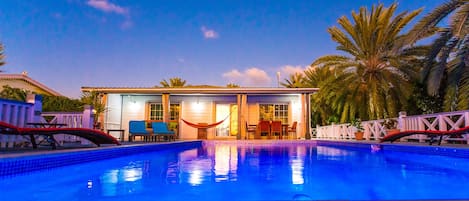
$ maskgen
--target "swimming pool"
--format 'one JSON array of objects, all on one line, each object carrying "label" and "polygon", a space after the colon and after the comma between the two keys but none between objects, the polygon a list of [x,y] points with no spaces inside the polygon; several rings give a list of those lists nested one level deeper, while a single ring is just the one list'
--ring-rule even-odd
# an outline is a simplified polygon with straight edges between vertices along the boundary
[{"label": "swimming pool", "polygon": [[207,141],[201,146],[170,146],[150,152],[134,154],[116,158],[41,170],[0,177],[0,189],[2,200],[140,200],[289,200],[320,199],[337,200],[420,199],[469,199],[469,156],[451,157],[433,154],[427,155],[396,150],[405,148],[384,149],[372,152],[368,145],[352,146],[330,143],[318,143],[314,141],[267,143],[216,141]]}]

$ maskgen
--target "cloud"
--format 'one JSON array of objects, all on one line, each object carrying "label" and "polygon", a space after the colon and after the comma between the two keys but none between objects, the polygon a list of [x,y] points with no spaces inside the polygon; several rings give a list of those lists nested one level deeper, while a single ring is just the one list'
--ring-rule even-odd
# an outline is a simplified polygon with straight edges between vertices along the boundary
[{"label": "cloud", "polygon": [[287,76],[295,74],[297,73],[304,74],[304,71],[308,69],[310,67],[308,66],[303,66],[299,65],[295,66],[291,65],[285,65],[280,68],[280,72],[286,76],[284,77],[289,77]]},{"label": "cloud", "polygon": [[122,28],[120,29],[127,29],[133,26],[133,23],[131,19],[129,18],[131,17],[126,17],[125,21],[122,23],[120,27]]},{"label": "cloud", "polygon": [[129,12],[128,9],[122,7],[115,4],[111,3],[107,0],[88,0],[86,4],[92,7],[105,12],[116,13],[122,15],[128,15]]},{"label": "cloud", "polygon": [[130,14],[129,9],[123,7],[112,3],[107,0],[88,0],[86,4],[94,8],[107,13],[116,13],[116,14],[124,16],[125,18],[124,22],[121,23],[120,28],[123,29],[127,29],[133,26],[133,23],[130,17]]},{"label": "cloud", "polygon": [[209,29],[204,26],[203,27],[202,25],[201,30],[203,34],[204,38],[209,39],[214,39],[218,38],[218,33],[213,30],[214,29]]},{"label": "cloud", "polygon": [[243,72],[238,71],[240,70],[234,69],[232,70],[223,74],[223,77],[228,79],[229,83],[233,83],[238,84],[241,86],[250,87],[262,87],[271,86],[272,82],[272,80],[269,76],[265,71],[255,67],[254,67],[247,69]]}]

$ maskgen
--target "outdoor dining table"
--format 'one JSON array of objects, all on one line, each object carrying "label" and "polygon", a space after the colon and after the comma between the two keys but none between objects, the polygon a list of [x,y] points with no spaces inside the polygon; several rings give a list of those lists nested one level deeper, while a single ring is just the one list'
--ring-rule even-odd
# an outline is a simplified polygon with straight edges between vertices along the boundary
[{"label": "outdoor dining table", "polygon": [[[286,136],[288,136],[288,132],[289,124],[281,124],[281,132],[279,136],[279,139],[283,139]],[[248,127],[248,131],[249,132],[253,130],[255,131],[253,132],[260,132],[256,129],[258,128],[258,124],[250,124],[246,126]],[[269,121],[269,125],[268,132],[267,136],[269,139],[273,137],[271,136],[272,128],[272,121]],[[288,138],[289,137],[285,138],[288,139]],[[249,135],[248,138],[249,140]]]}]

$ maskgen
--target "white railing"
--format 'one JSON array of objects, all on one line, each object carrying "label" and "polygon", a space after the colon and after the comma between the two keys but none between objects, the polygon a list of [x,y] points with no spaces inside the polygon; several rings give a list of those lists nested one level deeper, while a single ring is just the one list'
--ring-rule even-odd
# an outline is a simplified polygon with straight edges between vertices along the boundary
[{"label": "white railing", "polygon": [[[455,130],[469,126],[469,110],[464,110],[462,111],[449,112],[414,116],[407,116],[403,113],[399,118],[392,118],[398,122],[397,130],[404,131],[418,130],[420,131],[425,130],[446,131]],[[316,138],[321,139],[350,140],[355,138],[354,133],[357,129],[349,124],[335,124],[337,125],[321,126],[317,126],[316,129],[317,133]],[[377,141],[386,135],[387,131],[384,124],[386,120],[381,118],[380,120],[364,121],[361,124],[364,129],[364,137],[366,140]],[[425,135],[412,135],[402,139],[407,140],[413,140],[421,142],[428,140]],[[446,141],[455,140],[463,141],[469,144],[469,136],[464,134],[463,138],[455,139],[446,139]]]},{"label": "white railing", "polygon": [[44,112],[40,115],[43,117],[40,122],[49,123],[55,123],[66,124],[66,127],[73,128],[82,128],[83,126],[83,112]]},{"label": "white railing", "polygon": [[346,140],[355,139],[354,133],[357,129],[349,124],[332,124],[334,125],[326,126],[318,126],[316,129],[316,138],[329,139]]},{"label": "white railing", "polygon": [[[463,110],[465,111],[460,111],[440,113],[423,115],[415,116],[404,117],[402,121],[402,131],[417,130],[447,131],[456,130],[461,128],[469,126],[469,110]],[[427,140],[425,135],[414,135],[406,138],[420,141],[418,142],[423,142]],[[469,144],[469,135],[463,135],[463,139],[457,139],[461,141],[466,141],[467,144]],[[447,139],[450,140],[458,140],[456,139]]]},{"label": "white railing", "polygon": [[[64,128],[65,127],[70,128],[94,128],[93,123],[93,118],[92,107],[86,106],[83,112],[44,112],[40,115],[42,117],[40,121],[46,123],[54,123],[65,124]],[[59,134],[54,136],[55,140],[61,143],[68,142],[76,142],[81,141],[79,137],[70,135]]]},{"label": "white railing", "polygon": [[[26,123],[31,121],[34,114],[33,107],[35,106],[31,103],[28,103],[4,99],[0,99],[0,121],[8,123],[16,126],[23,127],[27,124]],[[0,147],[6,147],[10,144],[20,143],[28,140],[20,136],[10,135],[4,135],[0,134]]]}]

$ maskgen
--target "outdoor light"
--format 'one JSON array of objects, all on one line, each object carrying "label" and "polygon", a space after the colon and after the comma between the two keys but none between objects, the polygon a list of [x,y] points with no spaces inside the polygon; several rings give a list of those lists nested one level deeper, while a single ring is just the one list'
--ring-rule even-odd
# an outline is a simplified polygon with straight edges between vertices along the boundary
[{"label": "outdoor light", "polygon": [[88,189],[91,189],[93,185],[93,184],[92,180],[88,180],[87,185]]},{"label": "outdoor light", "polygon": [[280,87],[280,72],[277,72],[277,87]]}]

